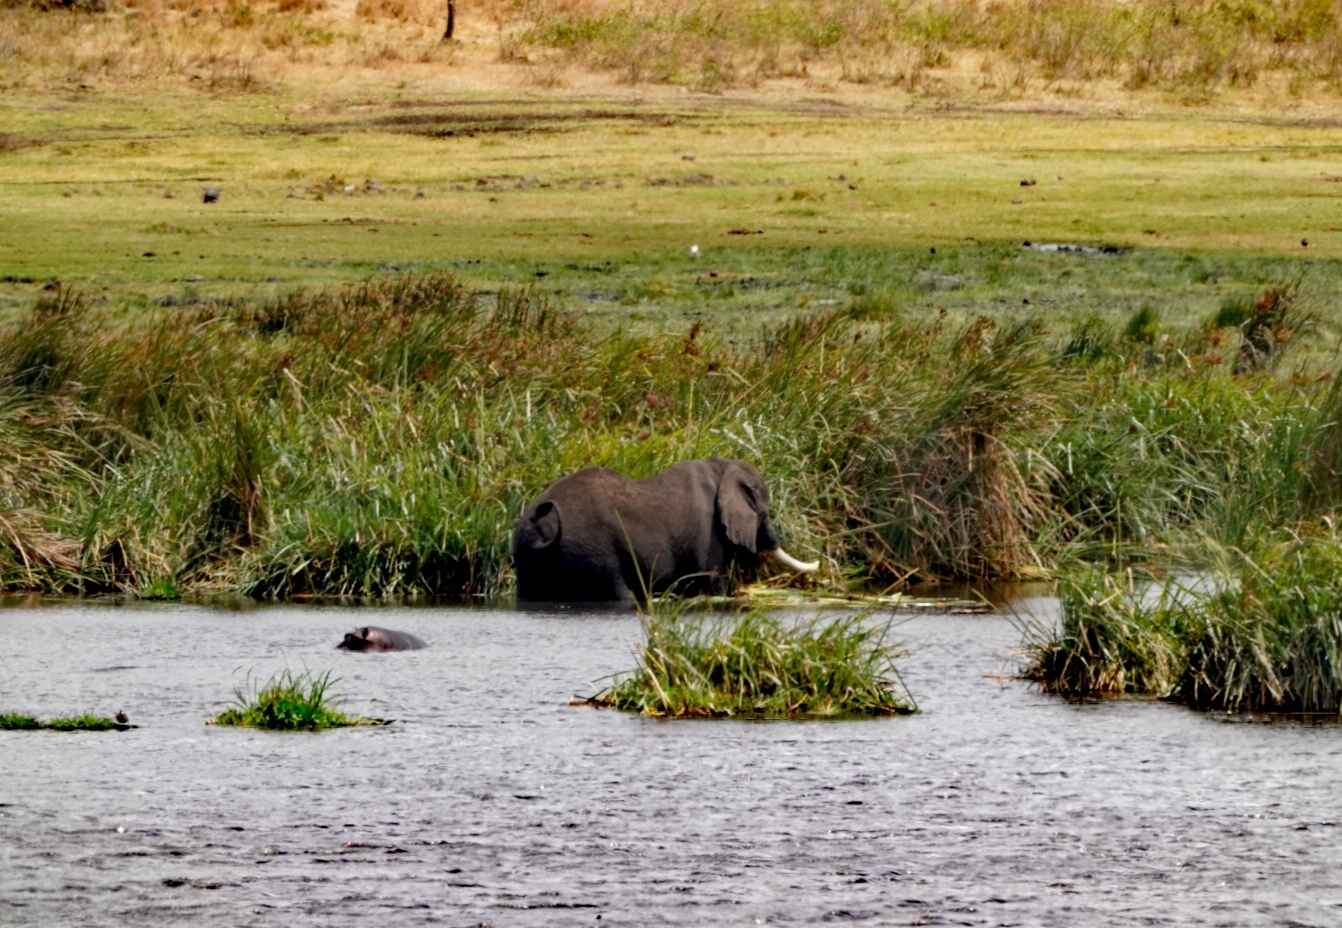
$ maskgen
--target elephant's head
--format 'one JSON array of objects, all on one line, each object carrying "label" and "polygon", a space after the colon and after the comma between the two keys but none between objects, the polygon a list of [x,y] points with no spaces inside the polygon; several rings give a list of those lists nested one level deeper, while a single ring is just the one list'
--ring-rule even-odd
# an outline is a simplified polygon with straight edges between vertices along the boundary
[{"label": "elephant's head", "polygon": [[732,460],[727,465],[719,482],[716,500],[717,518],[728,542],[755,554],[770,553],[783,565],[797,571],[808,572],[818,569],[818,562],[800,562],[782,549],[770,521],[769,512],[770,492],[755,467]]},{"label": "elephant's head", "polygon": [[532,550],[538,551],[548,547],[556,542],[560,536],[562,523],[559,504],[553,500],[543,500],[530,507],[523,515],[518,529],[517,542],[519,546]]}]

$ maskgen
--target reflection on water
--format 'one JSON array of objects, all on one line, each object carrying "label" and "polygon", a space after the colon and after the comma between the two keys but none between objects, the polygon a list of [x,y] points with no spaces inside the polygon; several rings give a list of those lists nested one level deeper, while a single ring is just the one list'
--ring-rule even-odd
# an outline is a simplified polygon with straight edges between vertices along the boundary
[{"label": "reflection on water", "polygon": [[[55,715],[124,709],[141,728],[122,734],[0,733],[0,925],[598,925],[811,923],[825,921],[888,925],[1342,925],[1342,728],[1232,724],[1157,702],[1062,703],[1010,678],[1018,632],[997,616],[919,615],[900,628],[912,651],[904,675],[923,712],[915,717],[839,722],[665,722],[564,705],[572,694],[588,695],[605,675],[631,666],[640,623],[630,614],[551,616],[457,609],[378,610],[296,607],[227,611],[184,606],[64,606],[0,610],[0,710]],[[281,668],[334,669],[349,708],[399,720],[394,726],[303,735],[204,727],[250,673],[264,677]],[[345,631],[370,622],[415,633],[431,644],[427,650],[366,655],[333,650]]]}]

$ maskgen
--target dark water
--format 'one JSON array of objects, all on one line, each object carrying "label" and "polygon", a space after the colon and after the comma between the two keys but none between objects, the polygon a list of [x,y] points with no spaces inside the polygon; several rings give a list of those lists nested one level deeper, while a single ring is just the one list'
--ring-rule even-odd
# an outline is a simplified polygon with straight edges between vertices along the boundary
[{"label": "dark water", "polygon": [[[633,616],[554,617],[446,609],[269,608],[237,613],[186,606],[0,608],[0,709],[43,715],[124,709],[142,727],[123,734],[0,733],[0,925],[726,925],[844,923],[883,925],[1342,925],[1342,727],[1229,722],[1156,703],[1065,704],[993,674],[1010,668],[1017,632],[998,617],[929,615],[909,621],[906,679],[924,711],[915,717],[840,723],[661,722],[564,704],[609,672],[628,667],[641,630]],[[337,670],[349,707],[400,720],[390,728],[287,735],[204,727],[250,670],[264,677],[284,667]],[[368,622],[410,631],[432,642],[427,651],[355,655],[332,650],[344,631]]]}]

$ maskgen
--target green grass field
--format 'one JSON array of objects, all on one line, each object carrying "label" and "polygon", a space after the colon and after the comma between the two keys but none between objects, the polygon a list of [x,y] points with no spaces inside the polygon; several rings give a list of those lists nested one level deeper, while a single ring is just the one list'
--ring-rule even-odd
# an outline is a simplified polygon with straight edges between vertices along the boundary
[{"label": "green grass field", "polygon": [[[835,105],[819,100],[599,97],[551,95],[511,99],[388,99],[314,105],[287,93],[223,99],[178,91],[151,98],[130,91],[42,105],[11,97],[2,104],[11,146],[0,155],[0,296],[11,311],[34,297],[34,285],[56,278],[119,301],[168,296],[251,296],[405,270],[452,270],[479,288],[527,281],[596,311],[657,317],[670,311],[760,311],[858,295],[873,289],[911,290],[910,302],[971,307],[998,299],[1049,301],[1085,309],[1149,298],[1180,313],[1218,302],[1217,288],[1304,274],[1332,291],[1342,229],[1342,126],[1192,111],[1121,117]],[[1135,248],[1133,257],[1098,263],[1036,254],[1004,264],[999,246],[1027,241]],[[206,187],[220,188],[218,203],[201,202]]]}]

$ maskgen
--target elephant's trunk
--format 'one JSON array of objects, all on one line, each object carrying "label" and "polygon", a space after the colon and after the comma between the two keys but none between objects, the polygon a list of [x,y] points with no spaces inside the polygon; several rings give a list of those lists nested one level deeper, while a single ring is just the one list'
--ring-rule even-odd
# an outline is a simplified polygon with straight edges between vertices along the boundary
[{"label": "elephant's trunk", "polygon": [[797,572],[812,572],[818,569],[820,562],[801,562],[789,554],[780,546],[767,552],[773,556],[781,565]]}]

